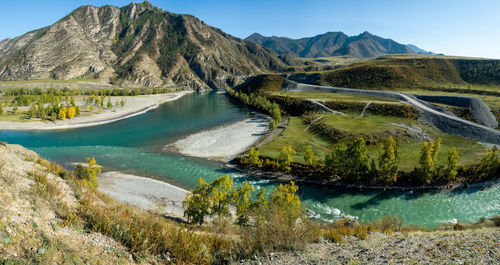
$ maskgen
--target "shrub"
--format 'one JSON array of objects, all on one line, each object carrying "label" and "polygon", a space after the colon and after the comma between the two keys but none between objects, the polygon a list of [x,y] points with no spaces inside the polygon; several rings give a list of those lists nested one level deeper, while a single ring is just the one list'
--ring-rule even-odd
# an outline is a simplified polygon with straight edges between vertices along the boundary
[{"label": "shrub", "polygon": [[494,222],[495,226],[500,227],[500,216],[494,216],[490,219]]},{"label": "shrub", "polygon": [[394,216],[385,216],[381,218],[377,220],[376,219],[375,225],[376,229],[381,231],[384,232],[389,232],[400,231],[403,223],[404,221],[398,217]]}]

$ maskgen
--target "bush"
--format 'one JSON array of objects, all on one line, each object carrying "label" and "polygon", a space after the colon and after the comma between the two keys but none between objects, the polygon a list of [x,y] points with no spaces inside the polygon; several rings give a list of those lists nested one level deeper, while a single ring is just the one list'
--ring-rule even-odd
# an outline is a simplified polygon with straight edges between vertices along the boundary
[{"label": "bush", "polygon": [[494,222],[495,226],[500,227],[500,216],[494,216],[490,219]]},{"label": "bush", "polygon": [[385,216],[381,218],[377,220],[376,219],[375,225],[376,229],[381,231],[384,232],[397,232],[401,230],[402,225],[404,221],[398,217],[394,216]]}]

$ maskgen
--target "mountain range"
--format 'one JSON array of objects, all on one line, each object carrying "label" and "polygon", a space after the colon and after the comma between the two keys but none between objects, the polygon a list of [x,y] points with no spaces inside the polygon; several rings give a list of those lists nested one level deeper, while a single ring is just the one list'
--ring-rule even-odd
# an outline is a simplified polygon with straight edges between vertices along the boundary
[{"label": "mountain range", "polygon": [[297,39],[293,39],[284,37],[266,37],[259,34],[255,33],[246,38],[246,40],[259,44],[280,54],[284,54],[297,57],[309,58],[313,58],[335,56],[346,56],[358,58],[365,58],[376,57],[387,54],[432,54],[413,45],[407,45],[398,43],[393,40],[380,37],[367,32],[354,36],[349,36],[342,32],[328,32],[316,36]]},{"label": "mountain range", "polygon": [[0,42],[0,80],[76,79],[89,78],[97,78],[117,85],[129,87],[139,86],[158,87],[180,84],[193,88],[219,88],[232,87],[253,74],[279,70],[289,65],[292,59],[278,54],[257,44],[234,37],[216,28],[212,27],[195,17],[188,15],[174,14],[155,7],[147,2],[138,4],[132,3],[121,8],[108,5],[102,7],[82,6],[52,25],[33,31],[12,39],[6,39]]}]

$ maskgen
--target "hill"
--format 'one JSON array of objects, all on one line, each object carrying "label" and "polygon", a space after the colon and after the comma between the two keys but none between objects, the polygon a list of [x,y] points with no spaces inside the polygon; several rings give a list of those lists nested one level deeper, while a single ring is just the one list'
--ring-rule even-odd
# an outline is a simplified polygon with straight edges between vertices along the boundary
[{"label": "hill", "polygon": [[0,42],[0,80],[35,80],[46,79],[67,80],[71,79],[96,78],[118,85],[131,87],[138,86],[158,87],[176,84],[186,85],[192,88],[220,88],[231,87],[239,83],[246,77],[257,73],[278,70],[287,65],[290,60],[251,42],[239,39],[206,24],[197,18],[189,15],[174,14],[155,7],[147,2],[138,4],[132,3],[121,8],[107,5],[102,7],[82,6],[52,25],[44,28],[32,31],[13,39],[7,39]]},{"label": "hill", "polygon": [[358,88],[379,89],[414,88],[414,89],[452,85],[461,85],[466,88],[468,84],[483,85],[500,85],[500,60],[482,59],[454,57],[432,56],[386,56],[376,59],[357,63],[331,71],[322,73],[322,81],[333,86]]},{"label": "hill", "polygon": [[309,58],[313,58],[335,56],[346,56],[360,58],[366,58],[375,57],[387,54],[405,54],[424,53],[429,53],[413,45],[406,45],[365,32],[356,36],[349,36],[341,32],[328,32],[317,36],[298,39],[293,39],[282,37],[265,37],[257,33],[255,33],[245,39],[261,45],[274,51],[280,54],[285,54],[297,57]]}]

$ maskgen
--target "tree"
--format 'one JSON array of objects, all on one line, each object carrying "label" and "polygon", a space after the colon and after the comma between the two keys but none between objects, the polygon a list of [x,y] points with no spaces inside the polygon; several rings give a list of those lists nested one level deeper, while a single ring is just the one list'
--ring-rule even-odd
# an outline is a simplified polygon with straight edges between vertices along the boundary
[{"label": "tree", "polygon": [[288,224],[294,224],[297,218],[301,217],[302,213],[302,208],[300,198],[296,194],[298,188],[292,180],[289,184],[284,185],[282,184],[273,190],[270,199],[271,206],[276,208],[282,217],[284,217]]},{"label": "tree", "polygon": [[110,109],[112,108],[112,105],[111,100],[108,99],[107,104],[107,108]]},{"label": "tree", "polygon": [[125,101],[122,97],[122,100],[120,102],[121,107],[124,107],[125,105]]},{"label": "tree", "polygon": [[491,150],[486,151],[485,155],[482,157],[479,163],[480,166],[482,171],[489,176],[495,173],[498,169],[500,167],[499,150],[495,145]]},{"label": "tree", "polygon": [[74,170],[75,177],[82,180],[85,185],[91,190],[94,191],[97,189],[98,185],[98,181],[97,179],[101,172],[101,170],[100,166],[98,166],[94,157],[90,158],[86,158],[86,160],[87,164],[85,168],[80,162],[75,168],[75,172]]},{"label": "tree", "polygon": [[17,102],[16,105],[15,103],[12,109],[12,114],[16,114],[18,110]]},{"label": "tree", "polygon": [[396,142],[391,136],[389,136],[383,146],[379,156],[379,167],[381,175],[383,179],[386,183],[393,183],[397,181],[398,166],[400,161],[399,152],[399,138]]},{"label": "tree", "polygon": [[66,115],[68,119],[72,119],[75,116],[76,112],[75,107],[71,106],[67,111],[67,115]]},{"label": "tree", "polygon": [[212,216],[217,215],[221,216],[225,216],[229,214],[229,203],[231,200],[233,189],[233,180],[227,175],[223,175],[225,176],[220,177],[213,181],[210,185],[211,191],[211,195],[210,199],[211,203],[210,215]]},{"label": "tree", "polygon": [[251,192],[255,189],[250,185],[249,185],[248,181],[245,181],[242,187],[237,188],[233,195],[232,200],[236,208],[237,224],[243,225],[247,223],[249,219],[248,215],[252,207],[252,204],[250,200],[251,196]]},{"label": "tree", "polygon": [[62,109],[61,109],[58,114],[58,119],[61,119],[62,120],[66,118],[66,111]]},{"label": "tree", "polygon": [[317,157],[316,156],[311,146],[306,146],[304,155],[304,159],[308,164],[314,168],[319,166],[321,162],[321,159]]},{"label": "tree", "polygon": [[0,102],[0,114],[1,116],[4,112],[4,110],[2,105]]},{"label": "tree", "polygon": [[190,223],[199,224],[203,224],[205,215],[216,216],[224,216],[230,214],[229,209],[230,202],[233,201],[234,190],[233,181],[228,175],[224,175],[209,183],[205,182],[201,177],[199,180],[199,186],[189,191],[183,204],[184,208],[186,209],[184,213]]},{"label": "tree", "polygon": [[286,145],[281,148],[280,153],[278,160],[279,160],[279,165],[281,169],[285,172],[289,172],[291,169],[290,165],[293,162],[292,155],[296,154],[296,151],[290,145]]},{"label": "tree", "polygon": [[459,155],[456,149],[457,148],[453,148],[449,150],[448,149],[448,153],[447,166],[445,172],[447,180],[449,181],[453,181],[455,178],[457,174],[458,163],[458,159]]},{"label": "tree", "polygon": [[430,184],[434,176],[435,176],[439,173],[438,171],[437,160],[440,149],[441,137],[435,142],[423,142],[422,147],[420,154],[419,163],[419,168],[417,169],[421,182],[425,183]]},{"label": "tree", "polygon": [[356,181],[361,175],[365,174],[368,170],[368,164],[369,160],[368,151],[366,147],[366,144],[363,138],[359,137],[347,146],[343,144],[338,145],[335,150],[327,156],[325,163],[328,171],[339,174],[340,178],[346,181]]},{"label": "tree", "polygon": [[276,123],[278,123],[280,122],[282,118],[281,115],[281,111],[278,104],[275,102],[272,103],[271,112],[271,116]]},{"label": "tree", "polygon": [[273,120],[269,123],[269,128],[270,130],[274,130],[277,126],[276,122],[277,121]]},{"label": "tree", "polygon": [[308,164],[312,166],[314,162],[315,155],[311,147],[312,146],[306,146],[304,155],[304,159]]},{"label": "tree", "polygon": [[204,217],[209,214],[210,201],[209,198],[209,184],[201,178],[198,180],[199,186],[194,189],[189,191],[183,203],[183,207],[185,208],[184,215],[187,219],[189,223],[202,225],[204,221]]},{"label": "tree", "polygon": [[80,116],[80,110],[79,106],[76,106],[75,109],[75,114],[76,116]]},{"label": "tree", "polygon": [[259,167],[259,168],[262,167],[262,163],[263,163],[262,159],[259,158],[259,151],[253,148],[252,148],[248,151],[247,156],[248,154],[248,159],[249,165]]}]

